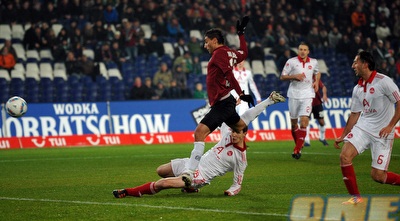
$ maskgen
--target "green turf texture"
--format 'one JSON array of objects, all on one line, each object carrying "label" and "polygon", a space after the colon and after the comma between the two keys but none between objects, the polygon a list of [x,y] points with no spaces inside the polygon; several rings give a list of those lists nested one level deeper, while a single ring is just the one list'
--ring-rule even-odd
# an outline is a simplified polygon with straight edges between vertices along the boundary
[{"label": "green turf texture", "polygon": [[[229,197],[223,195],[224,190],[228,189],[232,182],[232,173],[228,173],[223,177],[219,177],[212,181],[211,185],[202,188],[199,194],[183,194],[179,189],[165,190],[155,195],[145,195],[140,198],[129,197],[121,199],[113,198],[112,189],[132,187],[151,181],[155,181],[159,179],[155,171],[158,166],[174,158],[188,157],[192,149],[192,144],[179,144],[67,148],[0,150],[0,220],[176,220],[286,220],[292,198],[299,194],[318,194],[324,196],[335,194],[347,194],[342,178],[339,162],[340,150],[334,149],[332,139],[328,148],[317,141],[311,141],[311,147],[304,147],[301,159],[297,161],[291,157],[293,141],[256,142],[248,142],[248,166],[245,174],[241,192],[237,196]],[[398,187],[376,183],[370,178],[371,152],[367,151],[353,161],[361,194],[399,194]],[[400,144],[397,139],[393,148],[390,170],[400,173]],[[212,144],[208,142],[206,149],[211,148]]]}]

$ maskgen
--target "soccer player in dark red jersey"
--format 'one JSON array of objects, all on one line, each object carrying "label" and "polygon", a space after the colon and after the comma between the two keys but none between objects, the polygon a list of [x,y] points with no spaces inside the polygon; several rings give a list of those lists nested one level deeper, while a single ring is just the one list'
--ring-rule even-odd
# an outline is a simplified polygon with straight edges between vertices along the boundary
[{"label": "soccer player in dark red jersey", "polygon": [[204,41],[204,46],[211,55],[207,68],[207,75],[206,82],[208,98],[211,108],[198,125],[195,130],[194,135],[194,147],[191,154],[187,171],[181,176],[186,186],[190,186],[193,178],[193,172],[197,169],[200,159],[204,152],[205,146],[205,138],[224,122],[235,131],[241,131],[247,125],[239,116],[235,109],[236,105],[236,100],[230,93],[231,90],[235,90],[240,95],[240,99],[245,101],[254,106],[254,99],[249,95],[244,95],[239,84],[235,78],[233,72],[233,67],[238,63],[246,59],[248,54],[247,44],[244,35],[244,31],[249,20],[249,16],[244,16],[241,21],[237,21],[237,31],[240,41],[240,46],[239,50],[234,50],[226,46],[222,31],[214,28],[206,31]]}]

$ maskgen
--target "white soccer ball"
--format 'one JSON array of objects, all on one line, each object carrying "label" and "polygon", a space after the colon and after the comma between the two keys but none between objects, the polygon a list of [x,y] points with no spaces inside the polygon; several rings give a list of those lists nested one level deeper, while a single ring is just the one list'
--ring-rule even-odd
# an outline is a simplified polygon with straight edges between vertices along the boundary
[{"label": "white soccer ball", "polygon": [[14,96],[9,99],[6,104],[6,110],[9,115],[17,118],[23,116],[27,111],[27,105],[26,101],[22,98],[18,96]]}]

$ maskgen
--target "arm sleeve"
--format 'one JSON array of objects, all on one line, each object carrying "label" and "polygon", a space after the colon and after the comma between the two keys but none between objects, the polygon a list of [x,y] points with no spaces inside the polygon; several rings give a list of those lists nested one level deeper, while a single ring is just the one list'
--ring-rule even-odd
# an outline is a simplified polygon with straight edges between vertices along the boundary
[{"label": "arm sleeve", "polygon": [[233,179],[233,183],[228,190],[224,191],[229,193],[229,195],[236,195],[240,192],[243,179],[245,170],[247,166],[246,151],[240,153],[243,155],[241,157],[236,163],[233,170],[234,174]]}]

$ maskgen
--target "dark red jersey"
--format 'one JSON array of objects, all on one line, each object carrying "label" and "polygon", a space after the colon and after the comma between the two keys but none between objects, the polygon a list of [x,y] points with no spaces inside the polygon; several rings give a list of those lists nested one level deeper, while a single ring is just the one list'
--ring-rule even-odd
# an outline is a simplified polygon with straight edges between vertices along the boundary
[{"label": "dark red jersey", "polygon": [[313,99],[312,106],[314,106],[322,104],[322,96],[320,91],[321,91],[324,86],[323,82],[322,81],[321,79],[319,82],[319,90],[315,93],[315,97]]},{"label": "dark red jersey", "polygon": [[238,63],[246,59],[248,54],[247,47],[245,40],[243,35],[239,36],[240,42],[240,51],[233,50],[226,46],[222,46],[214,50],[208,64],[207,69],[207,76],[206,81],[208,97],[210,105],[213,106],[216,102],[229,93],[233,88],[238,94],[242,93],[240,86],[234,76],[232,71],[234,66]]}]

